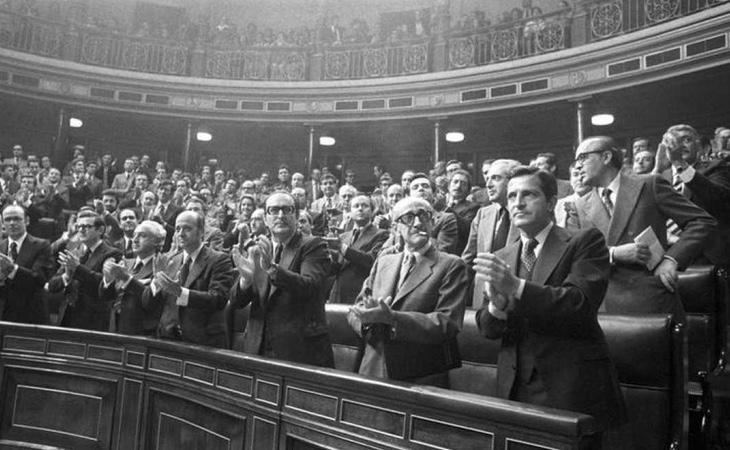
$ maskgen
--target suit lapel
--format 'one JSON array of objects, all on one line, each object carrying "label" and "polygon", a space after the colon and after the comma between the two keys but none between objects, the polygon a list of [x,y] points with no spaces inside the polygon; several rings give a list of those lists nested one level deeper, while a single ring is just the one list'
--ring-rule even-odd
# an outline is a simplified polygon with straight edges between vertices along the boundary
[{"label": "suit lapel", "polygon": [[532,281],[537,284],[544,285],[549,277],[552,273],[561,259],[568,246],[567,242],[570,235],[554,225],[548,235],[543,245],[538,258],[535,264],[532,276]]},{"label": "suit lapel", "polygon": [[201,274],[206,264],[209,255],[205,246],[203,246],[200,252],[195,260],[191,265],[189,273],[183,287],[189,288],[192,284]]},{"label": "suit lapel", "polygon": [[[281,260],[280,258],[279,266],[286,269],[291,269],[291,266],[299,249],[302,236],[297,232],[292,238],[282,251]],[[271,298],[278,289],[277,287],[272,284],[270,284],[269,294],[268,294],[267,298]]]},{"label": "suit lapel", "polygon": [[513,273],[517,275],[519,270],[520,264],[519,254],[521,243],[519,239],[517,239],[507,244],[504,248],[499,250],[497,255],[501,258],[513,269]]},{"label": "suit lapel", "polygon": [[607,245],[613,245],[616,243],[627,226],[642,190],[643,184],[638,178],[621,175],[619,189],[616,198],[614,209],[614,213],[611,221],[607,238]]},{"label": "suit lapel", "polygon": [[[421,261],[416,260],[416,265],[412,270],[401,287],[396,293],[396,294],[391,305],[394,309],[399,301],[430,277],[432,273],[432,267],[436,264],[437,258],[437,252],[433,245],[421,259]],[[399,274],[400,270],[400,265],[395,272]],[[402,256],[400,260],[402,264]]]},{"label": "suit lapel", "polygon": [[[30,235],[26,235],[25,239],[18,251],[18,257],[15,263],[22,267],[32,267],[32,261],[28,261],[31,255],[32,251],[33,243],[31,239]],[[3,241],[3,252],[7,255],[8,247],[8,241]]]},{"label": "suit lapel", "polygon": [[487,228],[487,226],[481,227],[480,233],[482,233],[484,245],[483,249],[479,249],[477,250],[491,251],[493,243],[494,236],[497,230],[497,225],[499,208],[488,208],[485,212],[484,223],[493,225]]},{"label": "suit lapel", "polygon": [[[585,213],[587,217],[599,231],[603,233],[605,238],[608,239],[608,234],[611,221],[603,202],[600,198],[596,189],[592,189],[585,197],[585,201],[583,202]],[[587,224],[581,224],[581,228],[587,227]],[[579,198],[577,202],[582,202]]]},{"label": "suit lapel", "polygon": [[[379,266],[378,274],[383,274],[379,285],[383,287],[383,293],[388,295],[392,294],[395,298],[400,267],[403,259],[403,252],[397,256],[395,255],[385,255],[381,258],[379,258],[377,263]],[[381,295],[379,289],[377,295]]]},{"label": "suit lapel", "polygon": [[98,265],[101,258],[104,252],[104,248],[105,246],[103,242],[97,246],[95,250],[91,253],[88,259],[84,265],[88,268],[92,269]]}]

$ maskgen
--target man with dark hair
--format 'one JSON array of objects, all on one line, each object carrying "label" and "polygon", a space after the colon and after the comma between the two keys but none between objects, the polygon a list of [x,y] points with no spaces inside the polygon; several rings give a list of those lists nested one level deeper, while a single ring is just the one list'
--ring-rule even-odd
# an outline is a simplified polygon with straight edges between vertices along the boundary
[{"label": "man with dark hair", "polygon": [[469,273],[473,283],[473,293],[466,303],[475,308],[479,308],[483,301],[481,282],[478,278],[474,278],[472,266],[478,253],[495,252],[517,239],[519,233],[516,227],[512,224],[507,206],[507,188],[512,170],[520,165],[519,161],[507,159],[497,159],[490,164],[488,172],[484,175],[486,182],[486,191],[490,205],[480,208],[471,224],[467,244],[461,256],[469,269]]},{"label": "man with dark hair", "polygon": [[266,222],[272,241],[260,236],[255,244],[246,252],[235,246],[232,251],[234,262],[239,274],[231,293],[231,302],[237,307],[244,307],[250,304],[250,312],[243,344],[243,351],[251,354],[326,367],[334,367],[334,358],[328,332],[324,303],[326,292],[322,291],[331,268],[325,243],[318,237],[304,237],[297,229],[297,211],[294,199],[287,193],[274,193],[266,201]]},{"label": "man with dark hair", "polygon": [[457,160],[449,160],[446,164],[445,174],[449,180],[455,171],[459,170],[463,170],[463,164],[461,161]]},{"label": "man with dark hair", "polygon": [[457,220],[458,236],[457,255],[462,253],[467,244],[471,224],[480,207],[479,205],[468,200],[467,197],[471,190],[471,177],[468,172],[462,169],[457,169],[451,173],[449,180],[447,203],[447,211],[454,213]]},{"label": "man with dark hair", "polygon": [[120,227],[124,235],[118,240],[114,241],[110,241],[110,244],[121,251],[124,259],[127,260],[134,258],[133,243],[134,233],[141,219],[141,215],[138,209],[134,208],[124,208],[119,212]]},{"label": "man with dark hair", "polygon": [[[469,199],[474,202],[482,206],[486,206],[490,204],[489,197],[487,191],[487,187],[483,187],[485,188],[473,189],[471,194],[469,195]],[[481,167],[481,176],[484,178],[485,186],[488,181],[487,176],[492,163],[495,161],[492,158],[483,160]]]},{"label": "man with dark hair", "polygon": [[[431,240],[431,229],[434,210],[426,199],[410,196],[398,202],[393,209],[392,214],[404,246],[401,252],[379,256],[348,316],[348,321],[355,332],[364,339],[359,374],[448,388],[448,371],[460,364],[456,335],[462,327],[468,284],[465,264],[457,257],[438,250]],[[412,184],[419,180],[417,175]]]},{"label": "man with dark hair", "polygon": [[170,249],[174,232],[176,218],[183,210],[183,208],[173,203],[172,198],[174,186],[173,182],[169,180],[162,180],[159,184],[157,188],[158,203],[152,212],[151,219],[163,225],[166,231],[166,236],[162,251],[166,253]]},{"label": "man with dark hair", "polygon": [[78,210],[87,204],[87,201],[93,198],[93,194],[88,184],[86,177],[86,164],[84,159],[78,158],[71,163],[71,173],[65,178],[65,182],[68,187],[69,193],[69,205],[71,210]]},{"label": "man with dark hair", "polygon": [[123,232],[120,227],[119,221],[118,198],[115,190],[107,189],[102,192],[102,202],[104,209],[102,216],[104,220],[106,228],[106,238],[108,242],[115,242],[122,238]]},{"label": "man with dark hair", "polygon": [[111,189],[115,190],[118,196],[125,196],[129,190],[133,187],[135,180],[135,165],[133,159],[127,158],[124,162],[123,171],[122,173],[115,175],[111,185]]},{"label": "man with dark hair", "polygon": [[598,310],[605,294],[610,270],[608,252],[602,235],[598,230],[588,229],[574,235],[553,224],[552,219],[556,199],[557,185],[553,174],[533,167],[519,167],[512,172],[508,185],[507,202],[513,223],[520,231],[520,238],[495,253],[479,253],[475,261],[475,270],[484,277],[483,292],[488,303],[477,312],[477,324],[484,337],[502,340],[497,369],[497,395],[502,398],[589,414],[597,420],[599,432],[619,425],[625,420],[626,412],[615,369],[610,359],[606,341],[597,319]]},{"label": "man with dark hair", "polygon": [[98,287],[102,279],[102,272],[103,264],[108,260],[118,260],[121,255],[119,250],[106,244],[103,240],[105,225],[103,218],[94,212],[86,211],[80,211],[76,223],[78,237],[82,245],[79,249],[67,249],[58,255],[61,266],[58,273],[48,282],[48,290],[53,293],[64,292],[64,302],[59,306],[58,321],[59,326],[105,331],[109,329],[111,302],[102,302],[99,297]]},{"label": "man with dark hair", "polygon": [[43,298],[43,286],[52,274],[53,266],[50,244],[47,240],[37,238],[27,233],[26,229],[29,223],[29,216],[23,207],[15,205],[8,205],[2,209],[2,221],[7,237],[0,242],[0,278],[3,282],[0,286],[0,320],[6,321],[45,324],[49,324],[49,312]]},{"label": "man with dark hair", "polygon": [[[456,217],[452,212],[445,211],[441,212],[435,212],[433,216],[433,223],[431,227],[432,238],[435,240],[436,247],[441,251],[453,254],[461,253],[457,251],[459,243],[458,228]],[[426,200],[433,207],[435,199],[435,187],[426,174],[422,173],[415,174],[410,186],[410,197],[420,198]]]},{"label": "man with dark hair", "polygon": [[[663,178],[657,175],[630,175],[622,173],[622,157],[613,139],[604,135],[586,138],[576,149],[576,168],[580,171],[583,183],[596,188],[576,201],[577,217],[568,220],[570,227],[581,229],[596,228],[602,232],[609,247],[612,270],[604,306],[607,312],[623,314],[674,313],[680,321],[685,315],[677,290],[677,271],[686,268],[702,253],[703,245],[716,229],[717,222],[708,214],[679,193]],[[645,235],[651,230],[665,251],[664,255],[652,254],[647,241],[636,240],[637,236]],[[677,243],[668,248],[666,223],[670,218],[683,230]]]},{"label": "man with dark hair", "polygon": [[326,238],[331,254],[335,279],[329,294],[329,303],[353,303],[361,289],[363,281],[367,278],[371,268],[389,234],[386,230],[380,230],[372,224],[373,208],[373,201],[365,195],[358,195],[351,200],[349,214],[354,227],[337,238]]},{"label": "man with dark hair", "polygon": [[[205,218],[197,212],[186,211],[179,214],[176,220],[176,233],[179,238],[182,251],[171,258],[167,266],[168,270],[160,270],[155,274],[152,282],[142,293],[142,305],[149,310],[162,306],[162,310],[158,330],[158,337],[223,348],[228,348],[223,312],[233,281],[233,273],[230,255],[207,248],[203,242]],[[169,268],[178,268],[173,276]]]},{"label": "man with dark hair", "polygon": [[655,164],[655,154],[648,146],[650,141],[646,138],[640,137],[634,139],[632,143],[633,164],[632,169],[634,174],[638,175],[651,173]]},{"label": "man with dark hair", "polygon": [[568,196],[573,192],[570,182],[568,180],[557,179],[557,162],[555,154],[550,152],[540,152],[535,159],[535,166],[542,170],[548,171],[556,177],[558,188],[558,199]]},{"label": "man with dark hair", "polygon": [[291,190],[291,186],[290,171],[288,166],[284,164],[279,166],[277,175],[278,183],[273,186],[273,191],[283,191],[288,192]]},{"label": "man with dark hair", "polygon": [[338,196],[337,179],[333,174],[324,174],[321,179],[321,188],[323,196],[312,202],[310,209],[313,214],[321,214],[327,210],[336,209],[340,211],[344,210],[344,205],[340,197]]}]

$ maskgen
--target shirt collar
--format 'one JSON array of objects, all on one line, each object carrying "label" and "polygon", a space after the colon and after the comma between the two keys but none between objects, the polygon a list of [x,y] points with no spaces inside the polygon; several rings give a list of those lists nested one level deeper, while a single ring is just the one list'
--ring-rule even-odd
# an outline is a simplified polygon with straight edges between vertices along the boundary
[{"label": "shirt collar", "polygon": [[183,254],[183,261],[185,261],[188,257],[192,258],[192,263],[196,260],[204,245],[204,243],[201,243],[201,244],[196,250],[189,254],[184,249]]},{"label": "shirt collar", "polygon": [[92,253],[102,244],[102,240],[100,239],[99,239],[96,244],[91,247],[86,246],[87,249]]},{"label": "shirt collar", "polygon": [[610,189],[613,195],[617,193],[620,186],[620,181],[621,173],[619,172],[614,179],[603,189]]},{"label": "shirt collar", "polygon": [[26,231],[18,240],[15,240],[11,238],[9,238],[9,246],[11,242],[16,242],[18,250],[19,251],[22,246],[22,245],[28,234]]},{"label": "shirt collar", "polygon": [[404,254],[405,256],[409,256],[411,254],[415,255],[416,259],[416,260],[420,260],[429,250],[430,249],[432,244],[431,245],[430,239],[427,243],[418,249],[414,251],[411,251],[405,248],[404,249]]},{"label": "shirt collar", "polygon": [[[537,241],[537,245],[534,250],[537,257],[542,248],[544,244],[549,233],[554,225],[555,224],[551,221],[533,238]],[[527,243],[531,239],[520,230],[520,238],[524,247]]]},{"label": "shirt collar", "polygon": [[142,267],[146,266],[153,257],[155,256],[154,253],[143,259],[141,259],[138,257],[136,258],[135,263],[133,267],[139,264],[140,263],[142,263]]}]

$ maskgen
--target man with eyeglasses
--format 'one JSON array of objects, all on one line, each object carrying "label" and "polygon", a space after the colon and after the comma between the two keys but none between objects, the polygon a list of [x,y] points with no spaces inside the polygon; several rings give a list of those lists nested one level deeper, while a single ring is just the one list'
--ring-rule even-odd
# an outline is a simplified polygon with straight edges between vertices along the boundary
[{"label": "man with eyeglasses", "polygon": [[[438,249],[445,252],[453,254],[460,254],[458,247],[459,243],[458,234],[458,228],[456,216],[452,213],[447,211],[433,213],[433,224],[431,228],[432,236]],[[426,201],[433,207],[435,199],[435,186],[425,173],[417,173],[411,182],[410,187],[410,197],[416,198],[420,198]]]},{"label": "man with eyeglasses", "polygon": [[348,323],[363,340],[363,350],[359,373],[368,376],[406,381],[419,384],[426,384],[448,388],[448,370],[460,365],[456,337],[462,326],[468,285],[466,266],[460,258],[439,250],[431,241],[434,211],[431,205],[424,198],[409,197],[397,202],[392,212],[399,233],[404,243],[403,252],[380,255],[363,285],[356,304],[349,310]]},{"label": "man with eyeglasses", "polygon": [[241,308],[250,304],[250,312],[242,347],[243,352],[289,361],[327,367],[334,367],[334,358],[329,336],[324,305],[326,294],[323,289],[330,271],[330,263],[325,244],[319,237],[303,237],[297,229],[298,210],[291,194],[278,192],[271,195],[266,202],[266,223],[272,238],[258,237],[257,244],[245,250],[235,245],[232,252],[235,267],[239,274],[231,292],[231,301],[234,307]]},{"label": "man with eyeglasses", "polygon": [[515,241],[519,235],[518,229],[512,224],[509,212],[507,208],[507,188],[511,171],[520,165],[519,161],[508,159],[499,159],[492,162],[485,177],[489,205],[484,207],[480,208],[470,225],[470,229],[467,244],[461,256],[469,269],[470,277],[473,281],[473,288],[471,297],[466,303],[476,309],[482,306],[483,301],[482,284],[473,271],[473,263],[478,253],[493,253],[502,248],[508,243]]},{"label": "man with eyeglasses", "polygon": [[48,290],[52,293],[64,292],[64,302],[59,306],[58,317],[58,325],[66,327],[108,331],[109,325],[111,302],[104,302],[100,300],[98,288],[102,278],[103,264],[110,259],[116,261],[121,258],[120,250],[109,245],[102,240],[105,229],[105,223],[102,217],[94,212],[83,210],[78,213],[76,224],[77,234],[82,247],[76,249],[67,249],[59,253],[58,260],[60,267],[59,271],[48,283]]},{"label": "man with eyeglasses", "polygon": [[[685,315],[678,293],[677,284],[677,271],[686,268],[700,255],[709,236],[716,230],[717,222],[706,212],[694,204],[676,190],[663,177],[656,175],[631,175],[622,173],[622,156],[613,139],[604,135],[586,138],[578,147],[575,154],[576,168],[580,173],[584,184],[594,187],[592,191],[575,201],[577,218],[568,219],[568,228],[598,228],[604,235],[608,246],[612,267],[608,290],[602,307],[609,313],[626,314],[673,313],[682,321]],[[665,253],[654,258],[647,242],[636,242],[635,238],[648,230],[652,230]],[[679,239],[673,246],[668,247],[666,223],[670,218],[683,230]]]},{"label": "man with eyeglasses", "polygon": [[48,324],[49,314],[47,307],[43,300],[43,286],[52,274],[53,267],[50,244],[47,240],[35,237],[26,232],[29,221],[28,213],[22,206],[14,205],[8,205],[2,209],[2,221],[7,237],[0,242],[0,320],[6,321],[43,324]]}]

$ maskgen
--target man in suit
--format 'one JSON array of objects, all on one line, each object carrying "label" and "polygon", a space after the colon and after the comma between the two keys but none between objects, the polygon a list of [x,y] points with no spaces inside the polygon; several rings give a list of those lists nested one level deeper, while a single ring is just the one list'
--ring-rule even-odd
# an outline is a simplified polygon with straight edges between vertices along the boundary
[{"label": "man in suit", "polygon": [[[143,292],[142,302],[145,309],[163,308],[157,331],[159,338],[181,340],[187,342],[222,348],[227,348],[225,324],[223,313],[233,281],[234,273],[230,256],[224,253],[215,251],[204,246],[203,237],[205,221],[204,216],[192,211],[186,211],[178,215],[176,222],[176,234],[178,235],[182,251],[171,258],[169,264],[162,264],[168,270],[161,270],[156,273],[152,282]],[[179,268],[173,276],[171,268]]]},{"label": "man in suit", "polygon": [[573,193],[573,189],[569,180],[557,179],[557,162],[555,154],[550,152],[543,152],[538,154],[534,161],[535,166],[542,170],[547,171],[556,176],[558,188],[558,199],[563,198]]},{"label": "man in suit", "polygon": [[166,253],[170,249],[174,232],[176,218],[184,209],[172,202],[173,189],[174,185],[172,181],[168,180],[164,180],[159,183],[157,190],[158,202],[152,213],[151,219],[163,225],[166,231],[166,239],[162,251]]},{"label": "man in suit", "polygon": [[123,334],[136,335],[155,336],[158,326],[161,311],[160,307],[144,309],[141,299],[145,288],[151,281],[153,277],[153,258],[160,250],[165,241],[166,230],[159,223],[151,221],[144,221],[135,228],[133,240],[133,248],[135,256],[131,263],[117,263],[111,260],[107,261],[103,267],[103,280],[99,287],[101,301],[113,301],[111,312],[109,331]]},{"label": "man in suit", "polygon": [[[471,190],[471,177],[468,172],[462,169],[455,169],[451,174],[449,179],[447,211],[452,212],[455,216],[457,220],[458,236],[457,254],[461,254],[466,246],[468,240],[471,223],[480,208],[479,204],[467,200],[467,197]],[[447,164],[447,171],[449,166]]]},{"label": "man in suit", "polygon": [[231,293],[231,302],[238,307],[244,307],[250,304],[250,312],[244,338],[243,351],[271,358],[326,367],[334,367],[334,357],[329,337],[324,305],[326,293],[322,288],[330,271],[330,265],[325,243],[318,237],[304,237],[297,230],[297,212],[294,199],[287,193],[274,193],[266,201],[266,224],[271,234],[271,241],[260,236],[257,244],[244,253],[237,245],[232,252],[239,277]]},{"label": "man in suit", "polygon": [[102,272],[103,264],[108,260],[118,260],[121,255],[119,250],[106,244],[102,239],[105,228],[103,218],[94,212],[88,211],[80,211],[76,223],[78,237],[82,245],[80,249],[66,249],[58,255],[60,266],[59,272],[48,282],[48,290],[52,293],[64,292],[65,296],[64,302],[60,305],[58,322],[61,326],[105,331],[109,330],[109,322],[111,302],[102,302],[99,297],[98,286],[102,279]]},{"label": "man in suit", "polygon": [[[431,227],[432,237],[435,241],[437,248],[441,251],[453,254],[457,254],[459,242],[457,220],[455,215],[451,212],[447,211],[435,212],[433,218],[433,226]],[[433,206],[435,199],[435,186],[425,173],[416,173],[411,183],[409,189],[411,197],[424,199]]]},{"label": "man in suit", "polygon": [[15,205],[9,205],[2,209],[2,221],[8,237],[0,241],[0,307],[0,320],[18,322],[45,324],[49,323],[49,313],[43,299],[43,286],[51,275],[53,267],[50,244],[47,240],[37,238],[27,233],[27,227],[29,223],[29,217],[27,212],[23,207]]},{"label": "man in suit", "polygon": [[570,182],[574,192],[566,197],[558,199],[555,209],[555,219],[556,225],[563,227],[567,227],[571,216],[575,216],[575,203],[578,198],[583,196],[590,192],[592,188],[589,186],[583,184],[580,171],[575,166],[575,161],[570,166]]},{"label": "man in suit", "polygon": [[87,163],[85,176],[87,184],[91,192],[93,198],[101,198],[102,193],[104,188],[102,181],[96,175],[98,171],[98,163],[95,161],[90,161]]},{"label": "man in suit", "polygon": [[120,250],[125,260],[134,259],[135,255],[133,248],[134,233],[141,219],[139,210],[132,208],[124,208],[119,212],[120,225],[123,235],[121,238],[115,241],[109,241],[110,245]]},{"label": "man in suit", "polygon": [[460,365],[456,336],[462,326],[468,285],[466,266],[460,258],[439,250],[430,240],[434,210],[430,204],[422,198],[410,197],[399,201],[393,209],[393,216],[404,244],[404,251],[392,254],[382,255],[375,263],[369,277],[365,281],[357,302],[350,310],[348,321],[356,333],[362,337],[364,345],[359,373],[363,375],[400,380],[443,387],[448,387],[448,370]]},{"label": "man in suit", "polygon": [[111,188],[114,179],[117,174],[117,170],[114,166],[114,161],[112,155],[109,153],[105,153],[102,157],[101,162],[101,166],[99,170],[98,176],[102,183],[102,191]]},{"label": "man in suit", "polygon": [[333,272],[337,274],[329,294],[329,303],[353,303],[361,289],[363,282],[367,277],[373,264],[389,234],[386,230],[380,230],[372,223],[373,205],[372,201],[368,196],[360,195],[353,198],[350,203],[350,216],[354,225],[352,229],[346,232],[339,237],[326,239],[333,259]]},{"label": "man in suit", "polygon": [[[486,186],[483,188],[479,188],[475,190],[470,194],[468,198],[472,201],[482,206],[486,206],[490,204],[488,192],[488,188]],[[488,181],[488,175],[491,165],[494,161],[494,159],[485,159],[482,163],[481,169],[481,173],[485,182],[485,186]]]},{"label": "man in suit", "polygon": [[71,164],[72,171],[68,176],[64,178],[64,181],[69,190],[69,205],[71,210],[78,210],[85,205],[89,199],[93,198],[93,194],[87,181],[85,160],[79,158]]},{"label": "man in suit", "polygon": [[673,183],[674,188],[695,204],[709,213],[718,221],[719,231],[712,238],[704,253],[708,260],[714,264],[730,264],[730,164],[727,160],[700,161],[699,156],[701,151],[700,134],[690,125],[681,124],[670,127],[665,133],[657,155],[655,173],[661,173]]},{"label": "man in suit", "polygon": [[625,419],[625,409],[615,369],[609,357],[608,347],[597,319],[598,310],[605,294],[610,267],[608,253],[602,233],[593,229],[584,230],[574,235],[553,224],[552,217],[557,195],[557,184],[553,175],[533,167],[521,167],[514,170],[508,184],[508,206],[513,223],[520,231],[520,239],[493,253],[478,253],[474,268],[485,278],[484,293],[489,302],[478,311],[476,319],[481,333],[489,339],[502,339],[501,348],[498,358],[497,395],[502,398],[589,414],[596,419],[601,431],[621,424]]},{"label": "man in suit", "polygon": [[[576,200],[576,216],[569,221],[570,227],[579,229],[596,228],[602,232],[609,248],[612,267],[605,304],[606,312],[619,314],[674,313],[681,321],[685,313],[677,291],[677,271],[686,268],[702,253],[703,245],[716,229],[716,221],[708,214],[679,193],[662,177],[655,175],[629,175],[622,172],[622,156],[611,137],[599,136],[585,139],[576,149],[576,168],[580,171],[583,183],[597,188]],[[658,263],[646,267],[652,255],[648,246],[634,239],[648,228],[652,229],[665,252]],[[678,241],[668,249],[666,223],[671,218],[683,231]]]},{"label": "man in suit", "polygon": [[124,161],[124,171],[114,176],[111,186],[111,189],[115,190],[119,198],[124,197],[133,187],[135,180],[135,175],[134,170],[135,166],[134,162],[130,157]]},{"label": "man in suit", "polygon": [[507,207],[507,187],[511,171],[520,165],[519,161],[507,159],[499,159],[492,162],[485,177],[487,198],[489,205],[480,209],[471,224],[467,244],[461,256],[469,269],[469,273],[473,284],[472,295],[466,302],[476,309],[481,308],[483,299],[481,282],[475,279],[475,274],[471,267],[477,254],[488,252],[492,253],[502,248],[508,243],[514,242],[519,234],[517,228],[512,225]]},{"label": "man in suit", "polygon": [[13,156],[10,158],[5,158],[2,163],[5,165],[12,165],[18,168],[22,168],[27,167],[28,164],[24,154],[24,150],[22,145],[17,144],[13,146],[12,151]]}]

